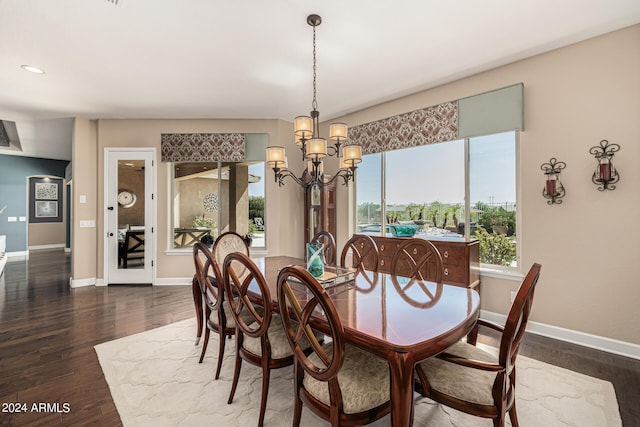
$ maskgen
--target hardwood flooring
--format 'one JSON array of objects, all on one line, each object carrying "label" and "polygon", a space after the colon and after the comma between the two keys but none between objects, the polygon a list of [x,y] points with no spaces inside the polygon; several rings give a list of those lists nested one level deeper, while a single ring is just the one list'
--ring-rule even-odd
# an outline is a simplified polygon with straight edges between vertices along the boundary
[{"label": "hardwood flooring", "polygon": [[[94,425],[116,426],[121,424],[93,347],[97,344],[192,317],[194,313],[190,286],[126,286],[69,288],[70,256],[59,250],[31,252],[29,261],[9,262],[0,280],[0,403],[5,411],[11,403],[27,404],[26,413],[0,412],[0,426]],[[527,335],[523,341],[521,354],[549,363],[612,382],[615,387],[624,427],[640,426],[640,361],[622,357],[534,335]],[[495,345],[495,336],[489,334],[480,336],[480,341]],[[49,405],[35,407],[39,412],[34,412],[33,403]]]}]

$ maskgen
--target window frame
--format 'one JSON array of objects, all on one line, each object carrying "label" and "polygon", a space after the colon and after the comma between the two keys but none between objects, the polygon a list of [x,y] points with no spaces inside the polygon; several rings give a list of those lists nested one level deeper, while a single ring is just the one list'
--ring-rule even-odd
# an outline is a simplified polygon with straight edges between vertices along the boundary
[{"label": "window frame", "polygon": [[[175,176],[175,164],[185,162],[166,162],[167,166],[168,193],[167,202],[167,236],[164,254],[171,256],[176,255],[180,256],[185,255],[191,255],[193,251],[193,247],[174,247],[174,239],[175,233],[174,222],[174,212]],[[217,194],[222,194],[222,175],[226,166],[224,165],[231,162],[216,161],[218,162],[203,162],[206,163],[215,163],[217,170]],[[265,220],[264,231],[264,245],[259,247],[250,247],[253,254],[262,254],[267,252],[266,235],[267,237],[267,223]],[[265,161],[258,160],[250,163],[262,163],[264,172],[261,178],[262,184],[264,187],[264,196],[265,217],[266,215],[266,172]],[[218,225],[222,223],[223,213],[224,209],[218,209],[216,217],[216,222]],[[245,162],[233,162],[236,163],[247,163]]]},{"label": "window frame", "polygon": [[[522,246],[522,230],[521,187],[520,136],[520,130],[511,130],[513,131],[498,132],[494,134],[513,133],[513,138],[515,153],[515,177],[516,229],[516,267],[480,263],[480,271],[485,275],[504,279],[521,280],[522,276],[521,270]],[[471,218],[471,204],[470,195],[471,191],[470,172],[470,143],[473,138],[487,135],[477,135],[479,136],[461,138],[454,141],[463,141],[464,161],[464,218],[465,224],[470,224]],[[380,176],[381,208],[382,223],[380,236],[386,237],[386,203],[386,155],[387,151],[380,152],[381,172]],[[353,231],[357,230],[358,197],[357,192],[357,177],[351,196],[351,203],[354,214],[351,218],[351,226]],[[464,240],[476,239],[470,235],[470,227],[465,227]],[[436,144],[445,144],[453,141],[443,141]]]}]

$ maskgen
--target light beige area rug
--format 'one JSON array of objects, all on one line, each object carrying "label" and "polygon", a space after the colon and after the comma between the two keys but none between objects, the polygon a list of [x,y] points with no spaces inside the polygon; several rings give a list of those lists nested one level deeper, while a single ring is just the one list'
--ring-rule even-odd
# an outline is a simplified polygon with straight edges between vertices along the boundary
[{"label": "light beige area rug", "polygon": [[[195,346],[195,318],[98,345],[95,349],[124,426],[248,426],[257,425],[261,386],[261,370],[244,362],[234,403],[227,404],[234,366],[235,339],[228,340],[220,380],[214,380],[218,344],[217,335],[211,334],[207,356],[202,364],[197,363],[202,345]],[[520,356],[518,362],[517,406],[520,423],[523,427],[534,426],[574,426],[585,427],[622,426],[613,386],[610,383]],[[292,421],[293,395],[292,368],[272,371],[265,421],[265,426],[290,426]],[[491,426],[492,422],[467,415],[435,403],[427,399],[416,397],[414,426],[449,426],[462,427]],[[325,426],[329,425],[303,407],[302,427]],[[388,416],[371,425],[386,426],[390,423]]]}]

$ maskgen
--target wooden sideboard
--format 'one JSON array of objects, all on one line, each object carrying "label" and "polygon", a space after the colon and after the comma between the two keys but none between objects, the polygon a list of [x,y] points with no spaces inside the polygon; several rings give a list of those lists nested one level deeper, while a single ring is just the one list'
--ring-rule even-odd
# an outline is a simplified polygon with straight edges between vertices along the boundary
[{"label": "wooden sideboard", "polygon": [[[459,286],[474,288],[479,287],[480,280],[479,269],[479,241],[474,239],[468,241],[463,238],[425,238],[429,241],[434,244],[439,251],[442,257],[444,270],[443,283]],[[390,269],[392,260],[395,253],[400,244],[407,239],[418,238],[422,237],[416,237],[404,238],[371,236],[377,245],[379,252],[379,260],[378,271],[384,273],[391,273]],[[398,275],[403,272],[397,272]]]}]

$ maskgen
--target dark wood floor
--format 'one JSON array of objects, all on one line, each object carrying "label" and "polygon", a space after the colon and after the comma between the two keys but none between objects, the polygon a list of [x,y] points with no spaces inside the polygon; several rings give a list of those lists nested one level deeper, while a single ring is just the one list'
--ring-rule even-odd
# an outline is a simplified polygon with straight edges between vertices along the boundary
[{"label": "dark wood floor", "polygon": [[[40,251],[31,253],[29,262],[9,262],[0,281],[0,402],[5,410],[10,403],[28,404],[27,413],[0,413],[0,426],[96,425],[115,426],[121,424],[93,347],[97,344],[188,318],[194,315],[190,287],[160,286],[124,286],[69,288],[69,256],[62,251]],[[640,361],[622,357],[530,334],[524,340],[521,354],[612,382],[615,387],[624,427],[640,426]],[[60,412],[31,412],[33,403],[59,404]],[[480,337],[480,341],[495,345],[495,337],[489,335]],[[69,412],[65,413],[65,403],[69,404]],[[48,411],[57,409],[51,404]]]}]

